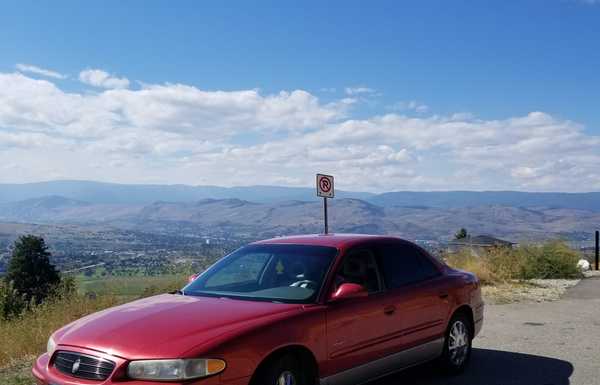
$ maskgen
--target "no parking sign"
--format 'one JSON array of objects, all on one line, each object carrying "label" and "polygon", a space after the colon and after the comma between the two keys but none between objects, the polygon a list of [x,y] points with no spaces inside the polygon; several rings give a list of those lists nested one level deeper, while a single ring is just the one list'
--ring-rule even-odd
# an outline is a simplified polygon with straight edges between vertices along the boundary
[{"label": "no parking sign", "polygon": [[323,198],[324,222],[324,234],[328,234],[328,219],[327,198],[334,198],[334,177],[330,175],[320,174],[316,174],[316,180],[317,196]]},{"label": "no parking sign", "polygon": [[334,198],[334,177],[330,175],[321,174],[317,174],[316,177],[317,196],[325,198]]}]

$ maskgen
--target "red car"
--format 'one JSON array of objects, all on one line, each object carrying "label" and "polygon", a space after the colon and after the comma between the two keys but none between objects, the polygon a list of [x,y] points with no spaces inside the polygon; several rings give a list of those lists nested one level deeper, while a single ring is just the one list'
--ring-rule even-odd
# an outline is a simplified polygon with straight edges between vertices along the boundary
[{"label": "red car", "polygon": [[46,353],[39,357],[32,370],[39,384],[50,385],[100,384],[151,385],[164,380],[180,384],[283,385],[358,384],[427,361],[438,359],[440,366],[451,372],[461,372],[469,361],[472,340],[482,327],[483,309],[479,281],[473,274],[455,270],[440,262],[412,243],[393,237],[358,235],[315,235],[279,238],[253,243],[223,258],[180,291],[144,299],[96,313],[69,324],[51,335]]}]

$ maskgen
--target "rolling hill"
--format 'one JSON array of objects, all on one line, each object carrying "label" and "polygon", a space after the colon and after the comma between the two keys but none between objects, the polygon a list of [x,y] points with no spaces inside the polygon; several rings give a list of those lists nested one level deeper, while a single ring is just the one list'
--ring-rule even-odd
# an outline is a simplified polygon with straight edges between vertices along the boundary
[{"label": "rolling hill", "polygon": [[[51,181],[47,182],[20,184],[0,184],[0,204],[55,196],[95,204],[118,205],[147,205],[158,201],[171,202],[195,202],[207,199],[237,199],[260,203],[275,203],[289,201],[316,201],[314,188],[270,186],[254,186],[232,187],[173,185],[142,185],[106,183],[89,181]],[[381,207],[398,206],[448,208],[459,208],[498,205],[503,206],[561,208],[600,211],[600,192],[572,193],[497,191],[448,191],[420,192],[402,191],[377,194],[362,192],[353,192],[336,190],[336,198],[350,198],[363,200]]]},{"label": "rolling hill", "polygon": [[[315,199],[311,201],[292,200],[263,203],[234,198],[220,199],[204,199],[188,202],[159,201],[148,204],[121,204],[93,203],[56,196],[0,204],[0,222],[6,222],[90,226],[139,231],[156,234],[181,234],[255,238],[304,233],[317,233],[322,231],[322,203]],[[494,204],[458,207],[403,206],[394,204],[378,205],[365,200],[349,198],[336,199],[330,203],[330,224],[332,231],[383,234],[394,234],[410,239],[449,240],[458,228],[465,227],[476,234],[491,234],[514,241],[547,239],[560,237],[572,240],[586,238],[600,222],[600,211],[571,208],[562,208],[539,206],[524,207]]]}]

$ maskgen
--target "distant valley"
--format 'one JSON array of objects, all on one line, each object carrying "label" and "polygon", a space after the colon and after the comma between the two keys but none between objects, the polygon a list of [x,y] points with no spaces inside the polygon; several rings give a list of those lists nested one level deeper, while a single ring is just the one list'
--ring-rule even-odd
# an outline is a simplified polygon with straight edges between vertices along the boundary
[{"label": "distant valley", "polygon": [[[2,252],[6,260],[9,243],[19,234],[30,232],[46,235],[57,254],[63,256],[63,265],[74,267],[79,263],[67,263],[81,254],[92,256],[119,250],[120,256],[169,255],[173,258],[191,256],[195,250],[209,242],[227,249],[250,240],[292,234],[322,232],[322,202],[315,197],[314,189],[261,186],[232,188],[212,187],[123,185],[88,182],[48,182],[24,185],[0,185],[0,251],[0,272],[2,268]],[[400,192],[377,194],[341,191],[330,203],[330,226],[332,231],[396,235],[409,239],[442,244],[448,241],[459,228],[464,227],[474,234],[489,234],[516,242],[559,238],[582,243],[591,241],[591,234],[600,224],[600,193],[573,194],[508,192]],[[89,262],[89,258],[80,258],[79,265]]]},{"label": "distant valley", "polygon": [[[399,235],[408,239],[447,240],[460,228],[465,227],[474,233],[495,235],[515,241],[554,238],[582,239],[600,223],[600,207],[595,207],[600,195],[570,194],[563,200],[542,195],[525,193],[448,192],[444,193],[390,193],[370,196],[366,199],[342,197],[330,201],[330,223],[332,231]],[[135,200],[135,195],[129,196],[129,202],[124,203],[122,198],[116,197],[113,202],[88,201],[57,195],[44,196],[11,202],[0,203],[0,222],[94,226],[161,234],[191,234],[216,237],[231,237],[248,239],[322,231],[322,202],[314,196],[301,200],[285,199],[287,190],[269,201],[243,199],[243,193],[231,198],[204,198],[192,201],[180,199],[147,202]],[[302,195],[302,191],[292,190],[290,196]],[[247,195],[254,196],[260,193],[253,190]],[[549,202],[545,205],[541,203],[542,197]],[[393,194],[404,194],[396,200]]]}]

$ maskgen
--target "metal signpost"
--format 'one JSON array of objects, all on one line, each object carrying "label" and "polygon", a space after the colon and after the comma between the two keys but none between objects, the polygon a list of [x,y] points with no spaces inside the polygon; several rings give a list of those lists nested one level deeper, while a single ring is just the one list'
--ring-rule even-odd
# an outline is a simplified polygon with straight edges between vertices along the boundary
[{"label": "metal signpost", "polygon": [[600,231],[596,230],[596,270],[600,270],[600,266],[598,266],[600,263]]},{"label": "metal signpost", "polygon": [[324,218],[324,234],[328,234],[328,220],[327,199],[334,198],[334,177],[329,175],[317,174],[316,176],[316,180],[317,196],[323,198]]}]

